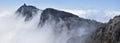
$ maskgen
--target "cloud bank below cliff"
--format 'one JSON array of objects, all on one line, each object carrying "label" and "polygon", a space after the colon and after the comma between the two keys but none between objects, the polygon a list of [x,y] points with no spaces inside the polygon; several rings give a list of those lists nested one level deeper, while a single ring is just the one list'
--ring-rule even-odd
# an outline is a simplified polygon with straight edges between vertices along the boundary
[{"label": "cloud bank below cliff", "polygon": [[73,10],[75,9],[71,10],[62,9],[62,10],[73,13],[73,14],[78,15],[78,16],[83,18],[95,20],[101,22],[105,23],[106,22],[107,22],[112,18],[117,15],[120,15],[120,11],[116,11],[112,10],[111,11],[105,10],[91,10],[93,9],[87,10]]}]

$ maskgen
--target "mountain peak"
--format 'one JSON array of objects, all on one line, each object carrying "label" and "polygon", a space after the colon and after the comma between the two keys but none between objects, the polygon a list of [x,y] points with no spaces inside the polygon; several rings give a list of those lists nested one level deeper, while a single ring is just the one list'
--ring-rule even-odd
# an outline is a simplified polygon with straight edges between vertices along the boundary
[{"label": "mountain peak", "polygon": [[42,24],[43,25],[47,20],[51,18],[57,22],[61,21],[59,20],[64,20],[64,21],[68,20],[72,18],[78,20],[80,19],[78,16],[71,13],[70,13],[63,11],[58,10],[51,8],[47,8],[44,10],[43,11],[41,14],[41,18],[39,19],[41,19],[40,24]]},{"label": "mountain peak", "polygon": [[[79,17],[80,17],[71,13],[54,9],[52,8],[46,8],[45,10],[43,10],[43,12],[41,13],[40,22],[39,24],[40,24],[40,26],[42,26],[49,22],[49,23],[55,22],[53,24],[59,24],[62,20],[63,24],[61,26],[63,26],[63,25],[66,26],[68,29],[73,29],[74,28],[80,27],[82,23],[83,24],[83,23],[88,23],[88,25],[91,25],[93,23],[93,24],[96,24],[97,25],[102,23],[98,23],[96,21],[93,21],[88,19],[84,19]],[[57,25],[55,27],[57,27]],[[92,25],[93,27],[94,25]],[[91,22],[89,23],[89,22]],[[52,24],[51,24],[52,25]]]},{"label": "mountain peak", "polygon": [[23,6],[26,6],[25,2]]},{"label": "mountain peak", "polygon": [[70,13],[63,11],[58,10],[51,8],[47,8],[42,12],[45,13],[49,13],[53,16],[59,18],[57,17],[61,18],[74,17],[80,18],[78,16],[71,13]]},{"label": "mountain peak", "polygon": [[18,13],[19,15],[23,15],[21,16],[25,17],[25,21],[26,21],[32,18],[33,15],[35,15],[35,12],[36,14],[39,9],[34,6],[30,5],[26,5],[24,2],[24,6],[23,4],[20,8],[17,8],[19,9],[15,12]]}]

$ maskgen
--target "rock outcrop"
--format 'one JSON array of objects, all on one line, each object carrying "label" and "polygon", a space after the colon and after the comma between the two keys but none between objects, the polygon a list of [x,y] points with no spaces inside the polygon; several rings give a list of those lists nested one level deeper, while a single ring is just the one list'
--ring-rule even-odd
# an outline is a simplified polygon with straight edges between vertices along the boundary
[{"label": "rock outcrop", "polygon": [[90,37],[94,40],[90,42],[94,43],[92,42],[97,43],[120,43],[120,15],[118,16],[116,16],[107,23],[105,23],[102,27],[101,25],[101,29],[100,27],[97,32],[94,33],[94,34]]},{"label": "rock outcrop", "polygon": [[[50,23],[55,22],[55,24],[57,24],[62,21],[64,23],[62,25],[66,26],[68,29],[72,29],[78,27],[80,27],[88,25],[88,27],[92,27],[92,26],[97,28],[98,26],[98,25],[102,24],[102,23],[92,20],[81,18],[76,15],[74,15],[74,14],[63,11],[61,11],[51,8],[47,8],[44,10],[43,11],[41,14],[40,23],[39,22],[40,26],[42,26],[47,22],[48,23],[49,22]],[[84,25],[84,23],[85,23],[85,24]]]},{"label": "rock outcrop", "polygon": [[25,21],[27,21],[31,19],[32,19],[32,17],[36,14],[39,9],[33,6],[24,4],[25,5],[23,5],[19,8],[17,8],[19,9],[15,12],[20,15],[17,16],[22,15],[24,18],[25,16]]},{"label": "rock outcrop", "polygon": [[105,42],[114,43],[120,43],[120,16],[115,16],[114,18],[109,21],[105,29],[106,31],[104,33],[106,39]]},{"label": "rock outcrop", "polygon": [[[82,41],[79,41],[82,37],[78,35],[79,31],[78,30],[82,28],[86,29],[87,35],[84,35],[82,36],[87,38],[84,40],[84,43],[120,43],[120,16],[117,16],[112,19],[107,23],[101,23],[94,20],[91,20],[78,17],[78,16],[71,13],[65,12],[66,11],[61,11],[51,8],[46,8],[46,9],[42,11],[40,18],[39,25],[41,27],[45,25],[46,24],[54,27],[52,27],[53,29],[55,34],[57,34],[57,35],[63,32],[64,33],[65,33],[67,29],[67,33],[72,34],[68,36],[70,36],[70,38],[69,38],[67,43],[79,43]],[[34,14],[35,16],[38,10],[39,12],[39,9],[33,6],[29,6],[31,5],[27,6],[26,4],[23,5],[15,12],[19,14],[19,15],[23,15],[21,16],[25,17],[25,21],[28,21],[33,18]]]},{"label": "rock outcrop", "polygon": [[[43,11],[41,14],[39,26],[40,24],[41,27],[45,25],[46,23],[48,27],[49,26],[53,26],[53,28],[52,28],[55,34],[55,35],[59,35],[59,37],[61,33],[62,34],[68,33],[65,35],[69,35],[65,38],[64,38],[65,40],[68,36],[70,38],[66,40],[68,40],[67,43],[80,43],[85,42],[85,43],[89,41],[83,39],[85,39],[89,38],[89,37],[93,32],[94,34],[94,30],[95,31],[103,25],[105,24],[96,21],[82,18],[78,17],[78,16],[71,13],[66,12],[57,10],[52,8],[48,8],[44,10]],[[82,33],[84,34],[79,34],[80,30],[81,32],[84,31],[85,30],[86,31]],[[85,41],[80,41],[83,40],[84,40]]]}]

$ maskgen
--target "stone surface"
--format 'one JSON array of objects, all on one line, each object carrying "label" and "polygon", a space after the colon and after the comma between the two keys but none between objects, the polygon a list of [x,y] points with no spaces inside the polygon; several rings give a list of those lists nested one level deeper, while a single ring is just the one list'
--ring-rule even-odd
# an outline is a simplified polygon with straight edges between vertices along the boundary
[{"label": "stone surface", "polygon": [[32,17],[36,14],[39,9],[33,6],[24,4],[25,5],[23,5],[19,8],[17,8],[19,9],[15,12],[20,15],[17,16],[23,15],[21,16],[25,17],[25,21],[27,21],[31,19],[32,19]]},{"label": "stone surface", "polygon": [[[70,13],[63,11],[58,10],[51,8],[46,8],[46,9],[42,11],[40,18],[39,25],[41,27],[45,25],[45,24],[47,25],[51,25],[53,29],[55,34],[57,34],[57,35],[62,33],[67,32],[67,34],[71,34],[70,36],[72,37],[70,38],[69,39],[67,43],[77,43],[82,42],[78,40],[81,40],[81,37],[77,35],[79,34],[76,33],[79,33],[78,30],[83,28],[87,30],[85,31],[88,32],[87,34],[82,37],[85,37],[85,39],[83,43],[120,43],[120,16],[116,16],[107,23],[101,23],[94,20],[91,20],[78,17],[78,16],[71,13]],[[33,6],[27,5],[25,4],[21,6],[16,12],[17,14],[18,12],[20,16],[21,14],[24,18],[25,16],[25,21],[27,21],[33,18],[34,14],[35,16],[36,14],[39,9]],[[76,32],[73,32],[74,31]]]},{"label": "stone surface", "polygon": [[120,15],[118,16],[116,16],[107,23],[105,23],[102,27],[98,29],[98,31],[94,34],[92,36],[93,41],[90,42],[95,42],[96,41],[98,43],[120,43]]}]

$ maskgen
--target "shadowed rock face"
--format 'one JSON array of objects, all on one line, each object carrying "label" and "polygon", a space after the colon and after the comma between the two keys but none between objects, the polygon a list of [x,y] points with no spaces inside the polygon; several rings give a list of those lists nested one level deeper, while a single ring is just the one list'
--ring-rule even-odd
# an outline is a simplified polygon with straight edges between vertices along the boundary
[{"label": "shadowed rock face", "polygon": [[[58,22],[63,21],[65,23],[62,25],[67,26],[68,29],[71,29],[77,27],[85,26],[84,23],[85,23],[92,26],[91,24],[94,23],[92,24],[97,26],[98,24],[102,24],[93,20],[85,19],[78,17],[78,16],[71,13],[66,12],[57,10],[52,8],[47,8],[44,10],[43,11],[41,14],[40,23],[39,23],[41,26],[45,24],[47,22],[48,24],[48,20],[50,22],[55,22],[55,24],[60,23]],[[82,25],[81,26],[81,24],[82,24]],[[88,27],[89,27],[89,26],[88,25]]]},{"label": "shadowed rock face", "polygon": [[[71,13],[66,12],[57,10],[52,8],[46,8],[46,9],[42,11],[40,18],[39,25],[41,27],[45,25],[46,24],[53,26],[54,33],[58,35],[59,34],[63,32],[64,34],[66,31],[66,29],[68,33],[70,33],[72,34],[68,36],[71,36],[71,38],[69,38],[67,43],[77,43],[82,42],[78,40],[82,40],[80,39],[82,38],[76,35],[77,31],[78,30],[84,27],[86,29],[86,33],[87,31],[88,33],[89,34],[82,36],[86,38],[84,41],[86,42],[84,43],[120,43],[120,16],[117,16],[112,19],[107,23],[102,23],[92,20],[81,18],[76,15],[75,15]],[[39,9],[33,6],[28,6],[24,4],[24,5],[19,8],[16,12],[17,14],[18,12],[20,16],[21,14],[24,18],[25,16],[25,21],[27,21],[33,18],[34,14],[35,16],[36,14]],[[75,32],[71,33],[73,31],[71,30],[75,30]]]},{"label": "shadowed rock face", "polygon": [[[62,11],[57,10],[50,8],[48,8],[44,10],[43,11],[41,15],[40,22],[41,26],[42,25],[49,19],[53,20],[57,22],[60,22],[60,20],[67,21],[72,21],[71,19],[78,21],[80,21],[78,20],[82,19],[77,16],[72,14],[73,13],[69,13]],[[75,21],[73,21],[73,22],[74,22]]]},{"label": "shadowed rock face", "polygon": [[[45,24],[53,26],[53,30],[55,34],[56,35],[60,35],[62,32],[65,33],[67,32],[69,36],[67,37],[70,37],[67,42],[68,43],[85,43],[83,42],[87,43],[88,41],[89,40],[85,40],[83,39],[88,39],[90,36],[91,35],[95,32],[93,31],[97,31],[97,29],[98,29],[103,25],[105,24],[92,20],[86,19],[85,19],[78,17],[78,16],[71,13],[66,12],[57,10],[52,8],[47,8],[44,10],[43,11],[41,14],[39,26],[40,25],[42,28]],[[78,32],[79,34],[79,29],[82,29],[86,31],[85,33],[87,33],[87,34],[83,36],[79,36]],[[83,40],[85,41],[80,41]]]},{"label": "shadowed rock face", "polygon": [[103,33],[106,34],[105,38],[107,39],[105,40],[106,42],[115,43],[120,43],[120,14],[119,16],[115,16],[114,18],[109,21],[106,27],[106,31]]},{"label": "shadowed rock face", "polygon": [[120,43],[120,15],[118,16],[116,16],[107,23],[104,25],[99,29],[98,30],[96,33],[92,35],[92,37],[93,41],[90,42],[94,43],[93,42],[95,43],[95,41],[98,43]]},{"label": "shadowed rock face", "polygon": [[24,4],[25,5],[23,5],[19,8],[18,9],[16,12],[17,13],[20,15],[23,15],[21,16],[25,17],[25,21],[27,21],[31,19],[37,12],[39,9],[33,6]]},{"label": "shadowed rock face", "polygon": [[[104,24],[95,21],[93,20],[85,19],[78,17],[78,16],[71,13],[66,12],[57,10],[56,9],[48,8],[44,10],[43,11],[41,14],[39,26],[40,24],[41,27],[48,23],[48,25],[49,25],[53,26],[53,30],[55,34],[55,35],[59,35],[63,33],[68,33],[68,37],[70,37],[67,42],[67,43],[80,43],[83,42],[78,40],[83,40],[83,38],[87,39],[95,30],[96,32],[96,29],[101,28],[99,27],[103,25]],[[78,35],[80,28],[82,32],[82,29],[86,31],[85,33],[87,33],[87,34],[81,37],[80,35],[79,37],[79,33]],[[84,42],[87,41],[86,39]],[[72,39],[72,42],[71,41]]]}]

